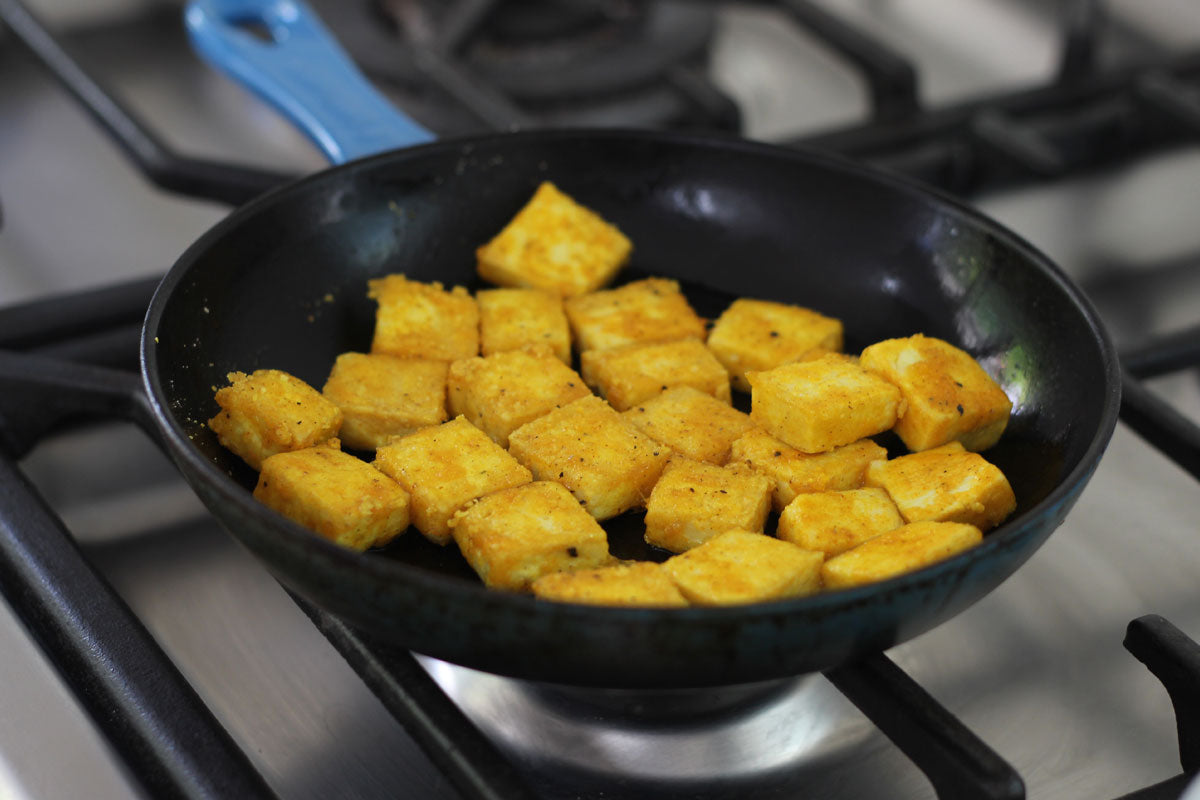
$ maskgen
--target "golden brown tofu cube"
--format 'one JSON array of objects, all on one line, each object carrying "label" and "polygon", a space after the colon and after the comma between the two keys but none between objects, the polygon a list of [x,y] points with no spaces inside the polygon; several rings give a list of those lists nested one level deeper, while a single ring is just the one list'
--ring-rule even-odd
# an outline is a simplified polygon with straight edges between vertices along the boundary
[{"label": "golden brown tofu cube", "polygon": [[976,453],[965,451],[957,441],[947,445],[885,461],[874,462],[867,468],[866,485],[883,488],[889,493],[907,522],[930,521],[951,521],[970,524],[986,531],[1003,521],[1017,506],[1012,488],[1001,470]]},{"label": "golden brown tofu cube", "polygon": [[859,357],[862,367],[890,381],[900,389],[907,403],[906,411],[893,428],[911,451],[923,451],[957,439],[969,450],[980,451],[992,446],[999,440],[1008,422],[1012,404],[1000,386],[990,377],[970,354],[945,341],[918,334],[907,338],[886,340],[867,347]]},{"label": "golden brown tofu cube", "polygon": [[673,459],[650,494],[645,517],[645,539],[649,544],[680,554],[732,528],[761,533],[771,506],[772,483],[770,479],[745,467],[722,467],[684,459]]},{"label": "golden brown tofu cube", "polygon": [[707,344],[730,374],[735,388],[749,393],[750,385],[745,375],[746,371],[763,371],[801,359],[816,348],[834,353],[843,348],[843,326],[841,321],[800,306],[753,299],[737,299],[720,316],[709,333]]},{"label": "golden brown tofu cube", "polygon": [[592,605],[632,607],[682,607],[689,605],[661,564],[649,562],[633,562],[594,569],[563,572],[545,575],[533,582],[532,592],[541,599]]},{"label": "golden brown tofu cube", "polygon": [[972,525],[952,522],[917,522],[883,533],[846,552],[828,559],[821,570],[824,586],[828,591],[868,584],[907,573],[943,560],[974,546],[982,540],[981,531]]},{"label": "golden brown tofu cube", "polygon": [[465,288],[457,286],[447,291],[439,282],[424,283],[408,280],[400,273],[368,281],[368,296],[377,301],[376,323],[371,348],[371,353],[383,353],[401,357],[448,361],[475,356],[479,351],[479,314],[476,301]]},{"label": "golden brown tofu cube", "polygon": [[704,344],[696,339],[684,339],[667,342],[640,343],[603,350],[584,351],[580,356],[581,373],[587,383],[598,390],[616,409],[624,411],[670,388],[690,386],[729,404],[731,398],[729,378],[725,370]]},{"label": "golden brown tofu cube", "polygon": [[375,466],[393,478],[411,494],[413,525],[432,542],[444,546],[450,538],[449,518],[469,501],[488,493],[531,482],[531,473],[482,431],[461,416],[437,426],[425,428],[401,438],[377,450]]},{"label": "golden brown tofu cube", "polygon": [[682,293],[677,281],[663,278],[647,278],[616,288],[571,298],[565,301],[565,309],[579,350],[606,349],[639,342],[662,341],[689,338],[704,340],[706,332],[704,321],[696,314]]},{"label": "golden brown tofu cube", "polygon": [[728,460],[732,442],[754,426],[748,415],[713,397],[690,386],[683,386],[665,391],[625,411],[624,416],[647,435],[685,457],[718,465],[724,464]]},{"label": "golden brown tofu cube", "polygon": [[669,458],[669,450],[643,434],[600,398],[590,395],[574,401],[518,428],[509,437],[509,451],[540,480],[549,480],[564,484],[596,520],[604,520],[644,503]]},{"label": "golden brown tofu cube", "polygon": [[569,365],[571,361],[571,341],[570,332],[561,297],[549,291],[527,288],[503,288],[478,291],[476,295],[480,316],[480,347],[482,356],[533,346],[548,346],[560,360]]},{"label": "golden brown tofu cube", "polygon": [[820,571],[825,555],[759,533],[736,530],[729,530],[686,552],[668,559],[663,566],[689,602],[699,605],[734,605],[806,596],[816,593],[821,588]]},{"label": "golden brown tofu cube", "polygon": [[278,453],[308,448],[337,436],[343,417],[339,408],[302,380],[280,370],[263,369],[252,373],[232,372],[227,375],[230,385],[217,390],[214,397],[222,410],[207,423],[217,435],[219,442],[257,470],[265,459]]},{"label": "golden brown tofu cube", "polygon": [[529,201],[497,236],[477,250],[477,271],[482,278],[500,286],[542,288],[567,297],[593,291],[609,283],[627,261],[633,245],[618,229],[547,182],[543,182]]},{"label": "golden brown tofu cube", "polygon": [[822,552],[831,557],[850,549],[875,536],[903,525],[904,521],[891,498],[884,490],[877,488],[865,488],[843,491],[799,494],[782,511],[776,531],[776,536],[806,549]]},{"label": "golden brown tofu cube", "polygon": [[802,452],[811,453],[825,452],[890,429],[904,410],[904,402],[899,390],[894,385],[864,370],[849,359],[836,355],[828,355],[819,359],[788,364],[763,372],[753,372],[748,375],[752,387],[751,417],[772,435]]},{"label": "golden brown tofu cube", "polygon": [[448,385],[449,405],[452,414],[464,416],[503,447],[507,447],[511,432],[526,423],[552,410],[591,393],[578,373],[563,363],[547,349],[510,351],[453,362],[449,371]]},{"label": "golden brown tofu cube", "polygon": [[850,490],[863,487],[868,465],[873,461],[887,459],[887,450],[870,439],[863,439],[834,449],[826,453],[807,454],[787,445],[760,428],[752,428],[731,444],[729,463],[744,463],[775,480],[773,504],[776,510],[782,510],[800,493]]},{"label": "golden brown tofu cube", "polygon": [[493,492],[471,502],[455,514],[450,523],[453,536],[465,558],[487,586],[517,591],[527,590],[538,577],[559,571],[594,568],[612,562],[605,531],[565,488],[556,483],[539,481]]},{"label": "golden brown tofu cube", "polygon": [[384,544],[408,528],[410,517],[410,499],[408,493],[395,481],[370,465],[338,449],[335,445],[324,445],[269,456],[263,463],[254,495],[262,503],[326,538],[344,546],[360,551]]},{"label": "golden brown tofu cube", "polygon": [[322,390],[324,397],[339,407],[344,415],[339,437],[348,448],[371,450],[386,444],[390,439],[447,420],[446,393],[447,362],[400,358],[381,354],[351,353],[339,355]]}]

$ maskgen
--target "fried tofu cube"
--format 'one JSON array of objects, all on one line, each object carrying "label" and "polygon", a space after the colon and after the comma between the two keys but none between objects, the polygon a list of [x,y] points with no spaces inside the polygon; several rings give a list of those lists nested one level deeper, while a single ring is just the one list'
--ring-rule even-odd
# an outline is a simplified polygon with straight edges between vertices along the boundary
[{"label": "fried tofu cube", "polygon": [[446,396],[447,362],[418,359],[404,359],[388,355],[347,352],[339,355],[322,390],[323,396],[342,409],[343,421],[339,436],[347,447],[363,450],[373,450],[385,444],[392,438],[410,433],[420,428],[441,423],[447,419]]},{"label": "fried tofu cube", "polygon": [[709,333],[707,344],[730,374],[735,388],[745,392],[750,392],[750,383],[744,374],[748,371],[763,371],[798,360],[815,349],[832,352],[840,351],[843,346],[843,325],[841,321],[800,306],[762,300],[736,299],[719,317]]},{"label": "fried tofu cube", "polygon": [[877,488],[863,488],[854,490],[801,494],[796,496],[782,511],[776,531],[776,536],[806,549],[823,552],[828,558],[848,550],[875,536],[903,525],[904,521],[891,498],[884,490]]},{"label": "fried tofu cube", "polygon": [[665,342],[639,343],[602,350],[583,351],[580,358],[580,371],[588,385],[594,387],[618,410],[624,411],[668,389],[681,386],[690,386],[729,404],[731,398],[729,378],[724,368],[703,343],[695,339],[683,339]]},{"label": "fried tofu cube", "polygon": [[835,590],[868,584],[907,573],[943,560],[973,547],[982,540],[982,532],[971,524],[929,521],[909,524],[881,534],[850,550],[828,559],[821,570],[823,583],[827,590]]},{"label": "fried tofu cube", "polygon": [[570,298],[565,301],[565,310],[579,350],[606,349],[639,342],[662,341],[690,338],[703,341],[706,334],[705,322],[694,311],[681,291],[677,281],[663,278],[647,278],[616,288]]},{"label": "fried tofu cube", "polygon": [[752,372],[748,375],[751,386],[751,417],[772,435],[802,452],[811,453],[825,452],[890,429],[904,410],[904,401],[898,388],[878,376],[865,371],[851,360],[837,355],[828,355],[819,359],[788,364],[763,372]]},{"label": "fried tofu cube", "polygon": [[503,447],[507,447],[510,433],[520,426],[552,410],[591,393],[578,373],[563,363],[547,348],[533,350],[509,351],[486,356],[456,361],[450,365],[448,380],[449,407],[452,414],[464,416]]},{"label": "fried tofu cube", "polygon": [[642,433],[599,397],[591,395],[574,401],[518,428],[509,437],[509,451],[540,480],[550,480],[563,484],[596,520],[604,520],[645,503],[669,458],[669,450]]},{"label": "fried tofu cube", "polygon": [[806,596],[816,593],[821,588],[820,573],[825,555],[758,533],[739,530],[729,530],[686,552],[668,559],[663,566],[687,600],[696,605],[734,605]]},{"label": "fried tofu cube", "polygon": [[260,469],[263,461],[274,454],[307,448],[337,436],[343,419],[342,411],[301,379],[279,370],[263,369],[252,373],[232,372],[227,375],[230,385],[216,390],[215,399],[222,410],[207,422],[222,445],[240,457],[255,470]]},{"label": "fried tofu cube", "polygon": [[338,449],[335,439],[332,444],[325,444],[305,449],[272,455],[264,460],[254,495],[262,503],[335,543],[361,551],[373,546],[381,546],[406,530],[410,520],[410,496],[398,483],[370,465]]},{"label": "fried tofu cube", "polygon": [[528,288],[502,288],[478,291],[476,295],[480,317],[480,352],[484,356],[506,351],[522,349],[529,346],[548,346],[566,365],[571,363],[571,336],[561,296],[545,290]]},{"label": "fried tofu cube", "polygon": [[500,286],[541,288],[568,297],[590,292],[608,284],[628,260],[633,246],[627,237],[593,211],[581,205],[549,182],[543,182],[528,202],[494,238],[477,250],[477,270],[480,277]]},{"label": "fried tofu cube", "polygon": [[605,531],[564,487],[554,482],[538,481],[492,492],[469,503],[450,519],[453,537],[463,555],[488,587],[524,592],[540,576],[567,570],[595,568],[612,562]]},{"label": "fried tofu cube", "polygon": [[397,481],[411,496],[412,524],[432,542],[444,546],[451,538],[449,521],[453,514],[468,502],[485,494],[531,482],[532,474],[489,437],[462,416],[439,425],[422,429],[377,449],[375,464],[380,470]]},{"label": "fried tofu cube", "polygon": [[722,467],[674,457],[651,493],[647,503],[645,540],[650,544],[680,554],[732,528],[761,533],[771,506],[772,483],[769,478],[745,467]]},{"label": "fried tofu cube", "polygon": [[647,435],[685,457],[722,466],[729,459],[732,442],[754,426],[748,415],[713,397],[690,386],[681,386],[661,393],[625,411],[624,416]]},{"label": "fried tofu cube", "polygon": [[883,341],[865,348],[860,357],[861,367],[890,381],[900,389],[908,407],[893,429],[911,451],[923,451],[957,439],[969,450],[981,451],[995,444],[1007,426],[1012,404],[1003,390],[970,354],[943,340],[917,334],[910,337]]},{"label": "fried tofu cube", "polygon": [[583,604],[628,607],[683,607],[689,605],[661,564],[650,562],[632,562],[594,569],[554,573],[538,578],[532,585],[533,594],[542,599]]},{"label": "fried tofu cube", "polygon": [[400,357],[450,361],[475,356],[479,351],[479,313],[476,301],[464,287],[456,286],[447,291],[439,282],[426,283],[410,281],[399,273],[368,281],[368,296],[378,302],[371,352],[388,354]]},{"label": "fried tofu cube", "polygon": [[937,448],[870,464],[866,474],[866,485],[884,488],[895,502],[906,522],[931,521],[950,521],[970,524],[985,531],[999,524],[1016,508],[1016,499],[1010,484],[1000,469],[976,453],[966,451],[958,441]]},{"label": "fried tofu cube", "polygon": [[773,497],[774,509],[781,510],[799,494],[814,492],[839,491],[861,488],[864,484],[867,467],[871,462],[887,458],[887,450],[870,439],[864,439],[821,453],[812,454],[804,453],[782,442],[760,428],[752,428],[731,444],[729,463],[743,463],[772,478],[775,483]]}]

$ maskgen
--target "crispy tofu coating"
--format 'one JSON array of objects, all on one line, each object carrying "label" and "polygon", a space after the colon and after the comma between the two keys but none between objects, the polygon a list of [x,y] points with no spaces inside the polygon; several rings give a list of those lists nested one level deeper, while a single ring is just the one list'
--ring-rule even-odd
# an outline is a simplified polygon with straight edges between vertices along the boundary
[{"label": "crispy tofu coating", "polygon": [[663,392],[625,411],[624,416],[647,435],[685,457],[722,466],[728,460],[733,441],[755,426],[748,415],[713,397],[690,386],[682,386]]},{"label": "crispy tofu coating", "polygon": [[706,334],[705,323],[692,308],[675,280],[660,278],[647,278],[616,288],[567,299],[565,304],[566,313],[579,350],[606,349],[640,342],[663,341],[690,338],[703,341]]},{"label": "crispy tofu coating", "polygon": [[807,549],[823,552],[828,558],[850,549],[877,535],[902,526],[904,522],[895,504],[884,490],[877,488],[864,488],[843,491],[798,494],[781,513],[775,536]]},{"label": "crispy tofu coating", "polygon": [[488,493],[530,482],[532,477],[529,471],[489,437],[462,416],[437,426],[425,428],[396,440],[376,451],[375,467],[396,480],[410,494],[413,525],[432,542],[443,546],[451,539],[449,520],[453,514],[469,501]]},{"label": "crispy tofu coating", "polygon": [[632,607],[682,607],[689,605],[661,564],[650,562],[632,562],[594,569],[547,574],[536,580],[532,586],[533,593],[541,599],[592,605]]},{"label": "crispy tofu coating", "polygon": [[650,544],[677,553],[691,549],[732,528],[761,533],[771,506],[772,483],[768,478],[747,468],[738,466],[722,467],[674,457],[653,490],[647,503],[645,540]]},{"label": "crispy tofu coating", "polygon": [[528,288],[503,288],[478,291],[476,295],[480,317],[480,347],[482,356],[533,346],[548,346],[561,361],[571,365],[571,336],[561,296],[545,290]]},{"label": "crispy tofu coating", "polygon": [[904,401],[898,388],[881,378],[864,370],[851,360],[834,354],[814,360],[788,364],[763,372],[753,372],[748,375],[752,387],[751,402],[751,417],[772,435],[799,450],[808,453],[826,452],[890,429],[904,411]]},{"label": "crispy tofu coating", "polygon": [[843,325],[841,321],[800,306],[753,299],[737,299],[719,317],[709,333],[707,345],[729,372],[735,388],[748,393],[751,388],[745,372],[767,370],[800,359],[816,348],[831,352],[840,351],[843,346]]},{"label": "crispy tofu coating", "polygon": [[960,443],[954,442],[937,448],[885,461],[874,462],[867,468],[866,485],[883,488],[889,493],[907,522],[931,521],[951,521],[970,524],[985,531],[999,524],[1016,508],[1016,501],[1012,488],[1001,470],[976,453],[965,451]]},{"label": "crispy tofu coating", "polygon": [[821,570],[825,589],[832,590],[854,587],[901,575],[948,558],[978,544],[982,539],[981,531],[972,525],[954,522],[936,522],[930,521],[909,524],[879,535],[848,551],[828,559]]},{"label": "crispy tofu coating", "polygon": [[407,529],[410,519],[410,497],[398,483],[366,463],[339,450],[334,439],[332,444],[272,455],[263,462],[254,496],[262,503],[326,538],[346,547],[361,551],[373,546],[381,546]]},{"label": "crispy tofu coating", "polygon": [[580,375],[562,363],[548,348],[500,352],[489,356],[456,361],[450,366],[448,382],[449,406],[452,414],[464,416],[491,437],[502,447],[507,447],[510,433],[520,426],[574,400],[591,394]]},{"label": "crispy tofu coating", "polygon": [[690,386],[728,404],[731,399],[729,376],[722,365],[703,343],[695,339],[682,339],[666,342],[638,343],[602,350],[585,350],[580,357],[581,373],[587,383],[598,390],[617,410],[624,411],[670,388]]},{"label": "crispy tofu coating", "polygon": [[549,480],[564,484],[596,520],[603,520],[644,504],[669,458],[669,451],[642,433],[599,397],[589,395],[550,412],[516,429],[509,437],[509,451],[540,480]]},{"label": "crispy tofu coating", "polygon": [[1006,394],[970,354],[945,341],[917,334],[911,337],[886,340],[867,347],[861,354],[860,362],[864,369],[883,377],[900,388],[908,407],[894,429],[911,451],[923,451],[957,439],[969,450],[980,451],[992,446],[999,440],[1008,422],[1012,405]]},{"label": "crispy tofu coating", "polygon": [[688,601],[697,605],[733,605],[806,596],[816,593],[821,587],[820,573],[825,555],[758,533],[734,529],[724,532],[687,552],[670,558],[663,566]]},{"label": "crispy tofu coating", "polygon": [[498,235],[477,250],[477,270],[480,277],[500,286],[542,288],[569,297],[594,291],[608,284],[627,261],[633,245],[617,228],[561,191],[551,183],[543,181],[530,200]]},{"label": "crispy tofu coating", "polygon": [[407,280],[402,273],[368,281],[368,296],[378,302],[371,352],[388,354],[401,357],[448,361],[475,356],[479,353],[479,313],[476,301],[465,288],[456,286],[447,291],[439,282],[426,283]]},{"label": "crispy tofu coating", "polygon": [[564,487],[554,482],[537,481],[487,494],[469,503],[449,520],[453,537],[465,558],[487,586],[516,591],[528,590],[533,582],[543,575],[568,570],[595,568],[612,562],[605,531]]},{"label": "crispy tofu coating", "polygon": [[251,373],[232,372],[227,375],[230,385],[217,390],[214,398],[222,410],[207,423],[217,435],[219,442],[258,471],[265,459],[278,453],[308,448],[338,435],[343,418],[342,411],[305,382],[281,370],[265,369]]},{"label": "crispy tofu coating", "polygon": [[362,450],[373,450],[385,444],[391,439],[447,420],[446,398],[447,362],[418,359],[404,359],[388,355],[349,352],[339,355],[322,390],[323,396],[341,409],[343,416],[340,438],[347,447]]},{"label": "crispy tofu coating", "polygon": [[752,428],[733,442],[730,449],[729,463],[743,463],[772,478],[774,482],[773,505],[776,510],[782,510],[800,493],[850,490],[863,487],[868,465],[873,461],[887,459],[887,450],[870,439],[863,439],[822,453],[812,454],[804,453],[775,438],[761,428]]}]

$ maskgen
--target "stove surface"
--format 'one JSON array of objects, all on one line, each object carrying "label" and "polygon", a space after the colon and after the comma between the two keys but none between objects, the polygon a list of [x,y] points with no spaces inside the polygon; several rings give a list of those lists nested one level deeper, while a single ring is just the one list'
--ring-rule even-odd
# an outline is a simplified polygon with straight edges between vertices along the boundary
[{"label": "stove surface", "polygon": [[[1179,773],[1173,710],[1162,685],[1120,645],[1127,623],[1145,613],[1161,613],[1194,638],[1200,638],[1200,605],[1195,602],[1200,550],[1195,539],[1200,493],[1194,479],[1121,425],[1094,478],[1066,522],[1016,575],[966,613],[888,654],[1017,770],[1033,798],[1115,797]],[[136,430],[110,425],[45,442],[23,464],[104,574],[126,599],[281,797],[457,797],[453,789],[263,568],[213,522],[159,453]],[[548,797],[731,797],[758,779],[757,797],[928,797],[927,779],[820,675],[776,687],[767,701],[705,720],[628,724],[594,709],[579,717],[570,702],[535,688],[426,659],[425,666],[481,726],[522,764],[549,768],[542,788]],[[76,105],[0,34],[0,305],[162,272],[188,244],[227,212],[222,206],[169,196],[150,187]],[[970,199],[1045,251],[1085,288],[1121,349],[1196,323],[1200,294],[1200,146],[1084,177]],[[324,165],[311,146],[270,111],[199,63],[189,52],[171,4],[124,2],[81,18],[71,2],[32,4],[74,32],[67,40],[75,52],[181,152],[302,174]],[[921,97],[934,104],[1035,83],[1054,73],[1056,40],[1041,4],[1018,1],[939,3],[832,0],[824,4],[911,52],[925,76]],[[141,793],[10,614],[0,605],[0,796],[120,798]],[[722,9],[711,66],[718,82],[741,100],[748,136],[773,140],[850,123],[866,110],[865,92],[835,58],[765,9]],[[1121,58],[1155,39],[1174,49],[1200,46],[1200,18],[1186,1],[1137,3],[1110,3]],[[1193,370],[1149,383],[1193,420],[1200,420],[1200,382]]]}]

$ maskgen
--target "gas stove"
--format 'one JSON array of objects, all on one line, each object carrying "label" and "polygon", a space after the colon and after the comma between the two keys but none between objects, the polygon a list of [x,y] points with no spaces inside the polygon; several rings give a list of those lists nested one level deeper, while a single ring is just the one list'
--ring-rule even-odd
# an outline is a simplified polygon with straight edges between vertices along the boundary
[{"label": "gas stove", "polygon": [[[897,797],[960,796],[956,756],[1002,785],[993,796],[1046,798],[1179,797],[1197,762],[1178,741],[1197,713],[1196,684],[1177,678],[1178,710],[1160,679],[1163,641],[1184,656],[1200,633],[1196,520],[1200,518],[1200,385],[1196,370],[1200,317],[1200,149],[1200,17],[1187,1],[1040,4],[1013,0],[934,3],[843,0],[765,3],[623,2],[388,2],[313,4],[382,90],[441,135],[542,125],[606,124],[732,130],[763,141],[819,147],[905,173],[960,195],[1043,249],[1083,288],[1101,313],[1129,372],[1122,423],[1083,498],[1045,546],[997,591],[941,627],[852,669],[706,694],[588,692],[519,683],[429,659],[389,653],[382,673],[377,649],[328,617],[298,604],[212,520],[147,436],[116,422],[46,433],[16,463],[70,532],[85,560],[133,611],[215,723],[217,750],[247,772],[250,784],[281,797],[506,797],[519,790],[543,798]],[[130,0],[81,5],[61,0],[29,5],[65,50],[68,79],[104,124],[54,82],[28,50],[34,27],[0,31],[0,348],[136,370],[136,330],[156,277],[235,203],[275,183],[325,166],[315,149],[269,109],[201,63],[186,44],[178,5]],[[151,774],[28,632],[36,626],[6,571],[0,634],[0,794],[16,797],[205,796],[204,780],[179,790],[168,767]],[[138,675],[112,673],[114,687],[138,686]],[[117,107],[88,87],[91,80],[112,89]],[[24,7],[0,0],[8,16]]]}]

